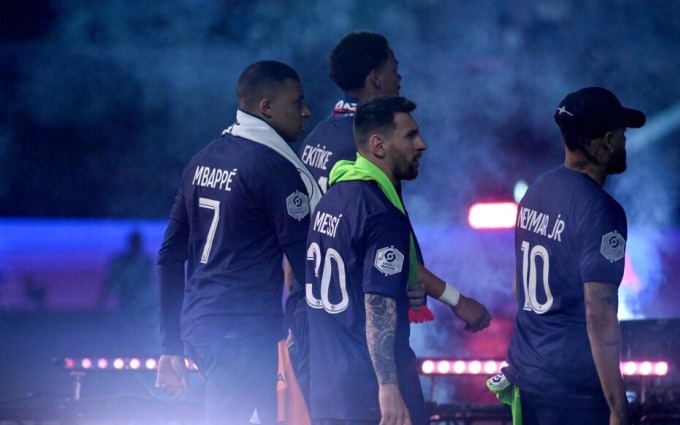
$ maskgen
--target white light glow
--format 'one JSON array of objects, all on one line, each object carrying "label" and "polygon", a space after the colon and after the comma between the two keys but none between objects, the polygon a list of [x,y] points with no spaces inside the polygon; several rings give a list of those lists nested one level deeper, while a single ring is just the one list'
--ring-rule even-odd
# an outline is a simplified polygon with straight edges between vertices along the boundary
[{"label": "white light glow", "polygon": [[480,361],[470,361],[468,365],[469,372],[472,374],[479,374],[482,370],[482,365]]},{"label": "white light glow", "polygon": [[432,373],[434,370],[435,369],[434,362],[430,360],[427,360],[422,364],[421,369],[423,373],[428,374]]},{"label": "white light glow", "polygon": [[513,197],[516,203],[519,203],[524,196],[526,192],[528,189],[528,185],[525,181],[521,180],[519,180],[515,185],[513,192]]},{"label": "white light glow", "polygon": [[462,361],[463,360],[459,360],[454,362],[453,367],[453,372],[457,374],[461,374],[465,372],[466,368],[466,362]]},{"label": "white light glow", "polygon": [[152,370],[156,369],[157,365],[157,362],[155,358],[148,358],[145,363],[145,367],[150,370]]},{"label": "white light glow", "polygon": [[[490,376],[495,374],[500,373],[501,369],[509,365],[503,360],[467,360],[445,359],[423,359],[421,365],[421,370],[423,374],[434,375],[486,375]],[[664,361],[625,361],[620,364],[621,372],[623,376],[666,376],[669,372],[669,364]]]},{"label": "white light glow", "polygon": [[514,227],[517,214],[517,205],[513,202],[499,202],[497,203],[479,203],[473,204],[470,208],[468,216],[468,222],[471,227],[475,229],[509,229]]},{"label": "white light glow", "polygon": [[500,364],[494,361],[488,361],[484,363],[484,373],[489,374],[495,374],[499,372],[500,372]]}]

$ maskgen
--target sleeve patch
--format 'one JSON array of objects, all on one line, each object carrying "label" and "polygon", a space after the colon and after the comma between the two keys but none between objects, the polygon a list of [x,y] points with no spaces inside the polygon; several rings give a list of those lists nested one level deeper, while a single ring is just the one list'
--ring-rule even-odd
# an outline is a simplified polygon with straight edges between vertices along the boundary
[{"label": "sleeve patch", "polygon": [[392,246],[377,250],[374,262],[374,266],[382,273],[386,276],[388,276],[399,273],[402,271],[404,256],[401,252]]},{"label": "sleeve patch", "polygon": [[618,232],[614,231],[606,234],[602,236],[600,252],[605,258],[611,262],[617,261],[623,258],[625,253],[625,247],[626,241]]},{"label": "sleeve patch", "polygon": [[299,191],[295,191],[286,198],[287,211],[289,215],[299,221],[307,215],[310,211],[309,206],[309,200],[307,195]]}]

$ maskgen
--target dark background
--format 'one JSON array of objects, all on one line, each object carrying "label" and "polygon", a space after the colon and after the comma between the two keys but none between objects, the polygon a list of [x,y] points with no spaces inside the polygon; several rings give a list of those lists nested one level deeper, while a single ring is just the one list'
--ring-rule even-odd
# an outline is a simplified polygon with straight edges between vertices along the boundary
[{"label": "dark background", "polygon": [[309,128],[328,114],[339,92],[327,76],[327,56],[338,39],[348,31],[364,28],[386,34],[400,63],[403,94],[420,104],[416,115],[429,145],[419,178],[405,188],[413,219],[459,223],[474,200],[510,200],[517,180],[532,181],[537,175],[562,162],[562,145],[551,114],[565,94],[588,85],[602,85],[616,92],[624,104],[646,111],[650,122],[646,129],[629,132],[629,173],[610,179],[609,188],[628,210],[631,223],[655,226],[678,225],[680,142],[680,78],[680,3],[668,0],[588,2],[573,0],[468,2],[464,1],[223,1],[177,0],[158,2],[103,0],[98,2],[30,0],[1,2],[0,28],[0,216],[63,217],[166,218],[182,168],[189,158],[233,121],[235,110],[235,81],[244,67],[259,59],[277,59],[292,65],[300,74],[313,115]]}]

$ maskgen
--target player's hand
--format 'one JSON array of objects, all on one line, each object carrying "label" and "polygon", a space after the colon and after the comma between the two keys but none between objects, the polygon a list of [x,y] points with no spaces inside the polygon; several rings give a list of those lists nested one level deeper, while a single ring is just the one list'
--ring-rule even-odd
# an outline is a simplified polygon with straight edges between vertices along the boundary
[{"label": "player's hand", "polygon": [[480,331],[489,326],[492,318],[486,307],[474,299],[466,297],[461,294],[457,306],[452,307],[454,314],[465,323],[465,330],[472,333]]},{"label": "player's hand", "polygon": [[412,425],[408,409],[403,400],[397,383],[390,383],[388,384],[379,384],[379,401],[381,412],[381,420],[379,425]]},{"label": "player's hand", "polygon": [[415,310],[417,310],[425,304],[425,298],[426,292],[424,283],[418,282],[408,286],[407,290],[409,301],[409,306]]},{"label": "player's hand", "polygon": [[183,356],[169,355],[162,355],[159,360],[157,370],[157,376],[155,386],[167,394],[173,399],[177,399],[181,396],[183,392],[189,390],[189,383],[187,375],[187,369],[185,363],[185,359]]}]

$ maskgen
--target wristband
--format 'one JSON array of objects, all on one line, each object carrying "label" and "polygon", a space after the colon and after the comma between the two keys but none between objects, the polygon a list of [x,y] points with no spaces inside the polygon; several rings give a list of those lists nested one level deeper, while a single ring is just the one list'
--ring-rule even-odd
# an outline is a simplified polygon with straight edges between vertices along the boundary
[{"label": "wristband", "polygon": [[438,299],[448,305],[455,307],[458,305],[460,297],[459,291],[452,286],[446,283],[445,289],[441,295]]}]

